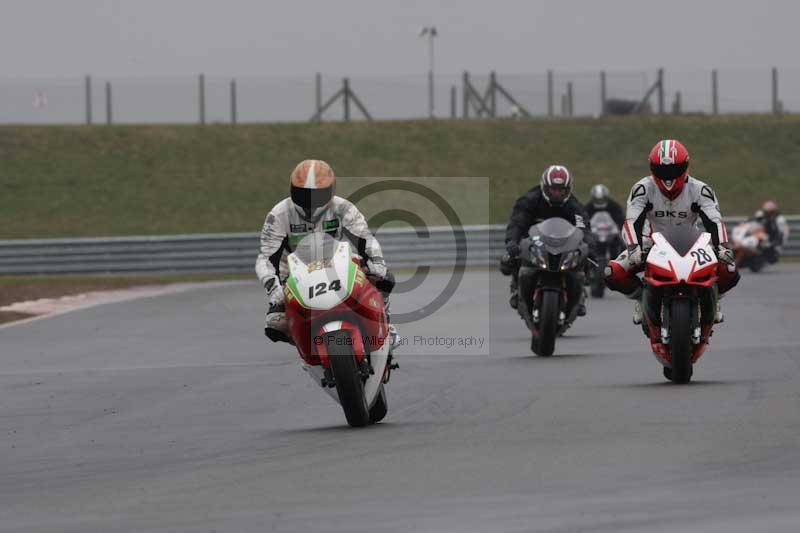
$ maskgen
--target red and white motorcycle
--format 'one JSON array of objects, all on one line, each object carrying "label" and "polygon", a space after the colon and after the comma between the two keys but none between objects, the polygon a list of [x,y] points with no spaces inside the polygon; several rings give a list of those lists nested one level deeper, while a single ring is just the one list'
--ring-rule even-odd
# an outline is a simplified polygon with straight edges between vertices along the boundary
[{"label": "red and white motorcycle", "polygon": [[718,276],[718,263],[709,232],[689,231],[683,226],[676,231],[658,232],[652,234],[653,245],[647,256],[644,275],[645,288],[642,305],[645,319],[642,324],[650,340],[652,352],[663,367],[664,376],[675,383],[687,383],[691,378],[694,365],[704,352],[711,336],[716,310],[716,284]]},{"label": "red and white motorcycle", "polygon": [[382,294],[368,280],[348,242],[338,241],[323,233],[313,233],[304,238],[287,258],[289,271],[285,286],[286,313],[291,337],[303,361],[303,368],[332,398],[340,403],[350,426],[360,427],[383,420],[388,410],[385,388],[393,365],[391,359],[391,342]]}]

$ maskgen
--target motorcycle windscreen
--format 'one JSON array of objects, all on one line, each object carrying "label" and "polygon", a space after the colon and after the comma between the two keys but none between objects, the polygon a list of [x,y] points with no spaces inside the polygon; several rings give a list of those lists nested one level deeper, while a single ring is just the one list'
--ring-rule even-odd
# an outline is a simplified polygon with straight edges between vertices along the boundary
[{"label": "motorcycle windscreen", "polygon": [[601,233],[606,235],[611,234],[618,234],[618,229],[616,223],[607,211],[598,211],[590,218],[590,227],[594,233]]},{"label": "motorcycle windscreen", "polygon": [[699,228],[695,225],[689,224],[684,224],[680,225],[669,226],[660,232],[665,239],[679,255],[684,256],[689,252],[704,231]]},{"label": "motorcycle windscreen", "polygon": [[326,233],[319,232],[315,232],[309,234],[299,242],[294,252],[295,254],[303,263],[308,264],[315,262],[326,262],[331,260],[335,254],[337,250],[339,242],[335,239]]},{"label": "motorcycle windscreen", "polygon": [[530,228],[529,233],[532,240],[540,239],[544,244],[548,252],[552,254],[560,254],[574,249],[578,247],[583,238],[583,232],[565,219],[555,217],[546,220]]}]

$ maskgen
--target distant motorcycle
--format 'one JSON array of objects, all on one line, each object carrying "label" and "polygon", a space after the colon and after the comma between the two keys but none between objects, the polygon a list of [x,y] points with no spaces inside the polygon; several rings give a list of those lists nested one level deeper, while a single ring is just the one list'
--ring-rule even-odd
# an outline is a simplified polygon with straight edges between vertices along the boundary
[{"label": "distant motorcycle", "polygon": [[286,313],[291,337],[303,360],[303,368],[332,398],[340,403],[350,426],[359,427],[378,422],[386,416],[388,407],[385,389],[392,368],[391,343],[387,329],[388,324],[382,295],[369,281],[354,255],[350,243],[336,240],[324,233],[311,233],[300,242],[295,251],[287,257],[289,273],[285,286]]},{"label": "distant motorcycle", "polygon": [[562,218],[551,218],[531,227],[528,236],[520,242],[520,259],[518,273],[519,301],[518,311],[531,332],[531,350],[541,356],[551,356],[554,352],[556,338],[570,326],[577,316],[577,301],[572,301],[582,293],[581,281],[576,274],[581,272],[588,253],[588,247],[583,241],[583,232]]},{"label": "distant motorcycle", "polygon": [[669,232],[657,232],[652,235],[653,245],[646,257],[644,279],[646,287],[642,304],[644,315],[643,327],[650,340],[652,350],[657,360],[662,364],[664,376],[675,383],[686,383],[690,381],[693,371],[693,366],[704,352],[712,335],[716,306],[714,286],[717,280],[718,261],[714,251],[709,233],[694,231],[689,234],[673,230]]},{"label": "distant motorcycle", "polygon": [[759,272],[769,262],[775,262],[772,258],[777,255],[770,241],[766,230],[762,224],[754,220],[743,222],[734,227],[731,236],[737,266],[740,268],[748,268],[753,272]]},{"label": "distant motorcycle", "polygon": [[603,298],[605,289],[605,269],[609,261],[615,258],[622,251],[622,243],[618,226],[607,211],[596,211],[590,220],[590,229],[595,238],[595,254],[596,264],[589,269],[589,279],[591,296],[595,298]]}]

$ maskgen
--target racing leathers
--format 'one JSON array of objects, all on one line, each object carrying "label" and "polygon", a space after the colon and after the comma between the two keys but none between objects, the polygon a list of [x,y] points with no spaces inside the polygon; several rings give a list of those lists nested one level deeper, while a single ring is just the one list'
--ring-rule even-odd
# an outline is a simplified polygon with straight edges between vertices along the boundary
[{"label": "racing leathers", "polygon": [[393,285],[393,277],[388,273],[379,244],[369,229],[365,218],[352,202],[335,195],[325,210],[313,221],[306,220],[300,213],[290,197],[276,204],[266,217],[260,237],[260,251],[255,264],[255,270],[259,280],[267,292],[268,308],[265,323],[265,333],[273,341],[288,340],[288,325],[285,318],[284,295],[282,288],[288,274],[286,259],[304,237],[315,232],[324,232],[338,240],[348,240],[354,247],[369,276],[375,280],[376,287],[383,292],[388,314],[388,295]]},{"label": "racing leathers", "polygon": [[760,210],[753,219],[759,222],[763,226],[769,240],[770,245],[768,249],[764,250],[765,259],[772,264],[776,263],[782,253],[784,244],[787,242],[790,230],[789,224],[784,216],[779,214],[770,217],[765,215]]},{"label": "racing leathers", "polygon": [[661,192],[651,176],[646,176],[633,185],[628,201],[626,219],[623,225],[623,239],[628,247],[618,258],[610,262],[606,273],[607,287],[637,299],[641,293],[642,283],[636,275],[642,269],[643,255],[651,245],[646,237],[646,228],[649,224],[651,232],[663,232],[668,228],[681,227],[690,232],[699,220],[710,235],[719,258],[718,287],[720,294],[732,289],[739,280],[716,195],[709,185],[689,175],[679,195],[672,201]]},{"label": "racing leathers", "polygon": [[[565,219],[583,231],[583,239],[592,251],[594,244],[594,240],[585,223],[586,217],[583,205],[572,194],[562,205],[551,205],[542,194],[541,186],[537,185],[518,198],[514,204],[506,230],[505,241],[507,253],[501,264],[501,272],[511,276],[510,290],[511,294],[510,303],[511,307],[516,309],[518,305],[518,289],[517,264],[520,251],[519,246],[520,241],[528,235],[530,227],[547,219],[557,217]],[[584,300],[582,287],[585,275],[581,272],[575,274],[570,289],[570,302],[578,302],[580,315],[585,314]]]}]

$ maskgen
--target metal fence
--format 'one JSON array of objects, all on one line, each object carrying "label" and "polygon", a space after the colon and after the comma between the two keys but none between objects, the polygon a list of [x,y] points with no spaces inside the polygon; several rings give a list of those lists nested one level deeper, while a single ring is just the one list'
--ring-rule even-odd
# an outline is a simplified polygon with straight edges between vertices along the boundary
[{"label": "metal fence", "polygon": [[[184,273],[252,273],[259,243],[259,234],[252,233],[137,237],[10,240],[0,241],[0,274],[91,274]],[[377,235],[388,263],[394,268],[435,267],[453,267],[457,262],[461,252],[464,266],[479,266],[496,265],[504,250],[504,225],[484,225],[459,228],[441,227],[417,229],[381,229]],[[784,253],[790,256],[800,256],[800,216],[788,217],[792,228],[791,239]],[[727,218],[728,225],[740,222],[744,217]]]},{"label": "metal fence", "polygon": [[[367,118],[350,97],[333,98],[346,86],[374,120],[428,118],[429,99],[428,76],[422,72],[418,75],[350,76],[315,75],[290,77],[252,76],[227,77],[199,74],[164,77],[125,77],[79,76],[72,78],[0,79],[0,124],[157,123],[227,123],[296,122],[312,120],[319,111],[322,120],[358,120]],[[779,69],[767,67],[760,69],[732,69],[684,71],[643,70],[580,72],[550,71],[537,74],[485,73],[436,74],[434,78],[434,116],[442,118],[522,115],[543,116],[596,116],[619,108],[606,105],[610,102],[641,103],[640,111],[688,113],[765,113],[800,112],[800,67]],[[475,97],[468,100],[471,86],[487,111],[478,113],[481,107]]]}]

